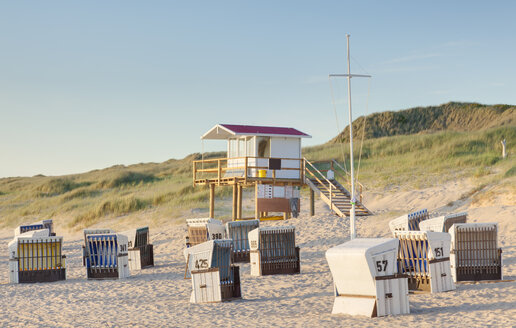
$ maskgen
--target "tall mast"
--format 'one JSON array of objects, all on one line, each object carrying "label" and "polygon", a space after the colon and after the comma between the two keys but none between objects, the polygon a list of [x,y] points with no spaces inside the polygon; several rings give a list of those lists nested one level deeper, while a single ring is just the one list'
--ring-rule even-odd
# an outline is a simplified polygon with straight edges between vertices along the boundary
[{"label": "tall mast", "polygon": [[346,33],[347,43],[347,58],[348,74],[330,74],[329,77],[347,77],[348,83],[348,97],[349,119],[350,143],[350,153],[351,175],[351,204],[352,206],[350,210],[350,238],[353,239],[356,237],[355,220],[355,205],[356,201],[355,192],[354,167],[353,154],[353,141],[352,118],[351,89],[351,77],[362,77],[371,78],[371,76],[367,75],[351,74],[350,67],[350,48],[349,43],[350,35]]},{"label": "tall mast", "polygon": [[354,175],[353,145],[352,113],[351,92],[351,82],[350,59],[350,47],[349,45],[350,35],[346,33],[347,43],[347,62],[348,72],[347,76],[348,84],[348,97],[349,119],[350,143],[350,156],[351,178],[351,203],[352,207],[350,211],[350,238],[353,239],[356,237],[355,220],[355,204],[356,200],[355,196]]}]

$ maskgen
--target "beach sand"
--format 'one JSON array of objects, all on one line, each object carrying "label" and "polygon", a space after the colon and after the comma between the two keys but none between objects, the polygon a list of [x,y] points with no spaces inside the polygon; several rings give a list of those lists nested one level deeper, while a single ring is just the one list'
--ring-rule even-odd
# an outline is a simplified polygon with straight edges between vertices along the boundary
[{"label": "beach sand", "polygon": [[[370,327],[516,327],[516,282],[458,284],[455,291],[433,294],[410,294],[410,315],[370,318],[361,316],[331,315],[334,298],[332,278],[325,257],[326,249],[349,240],[349,221],[334,216],[323,202],[316,200],[316,216],[310,217],[308,213],[308,199],[303,198],[300,217],[286,221],[262,222],[262,225],[296,225],[296,243],[301,249],[301,274],[251,277],[249,264],[241,264],[242,299],[228,302],[209,304],[190,304],[191,281],[184,279],[185,263],[183,253],[186,224],[151,226],[151,241],[154,245],[155,267],[132,273],[130,278],[122,280],[87,280],[85,270],[82,265],[81,232],[65,234],[65,245],[67,280],[53,283],[19,284],[8,284],[8,263],[7,244],[12,238],[13,230],[0,230],[0,292],[2,303],[0,310],[0,326],[53,327],[171,326],[176,327],[333,327],[341,326]],[[499,226],[499,245],[503,250],[503,279],[516,279],[516,205],[514,201],[476,204],[463,196],[474,187],[467,181],[456,181],[441,186],[413,191],[389,190],[365,194],[364,204],[377,215],[357,219],[358,237],[391,237],[388,221],[409,211],[427,208],[432,215],[450,212],[468,211],[469,222],[497,222]],[[58,236],[62,232],[57,221]],[[142,214],[142,226],[147,224]]]}]

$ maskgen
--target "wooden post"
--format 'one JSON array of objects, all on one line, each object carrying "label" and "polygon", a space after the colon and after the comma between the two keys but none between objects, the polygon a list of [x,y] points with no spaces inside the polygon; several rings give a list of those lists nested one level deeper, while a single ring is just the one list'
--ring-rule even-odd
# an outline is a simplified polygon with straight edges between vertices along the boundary
[{"label": "wooden post", "polygon": [[241,219],[242,217],[242,195],[243,189],[242,185],[238,185],[238,189],[237,191],[238,195],[237,206],[237,219]]},{"label": "wooden post", "polygon": [[333,201],[332,196],[333,192],[332,188],[332,186],[331,182],[329,186],[330,188],[329,198],[330,202],[330,209],[333,210]]},{"label": "wooden post", "polygon": [[259,220],[260,218],[258,207],[258,185],[259,184],[255,183],[255,219]]},{"label": "wooden post", "polygon": [[233,185],[233,192],[232,211],[232,220],[235,221],[237,217],[237,208],[238,190],[238,186],[235,181],[235,183]]},{"label": "wooden post", "polygon": [[310,188],[310,201],[309,199],[310,205],[310,215],[313,216],[315,215],[314,200],[315,197],[313,189]]},{"label": "wooden post", "polygon": [[210,197],[210,203],[209,208],[210,218],[214,218],[214,207],[215,189],[215,184],[211,184],[209,185],[210,189],[210,193],[209,191]]},{"label": "wooden post", "polygon": [[195,182],[196,180],[196,164],[194,160],[193,162],[193,184],[194,188],[196,184]]},{"label": "wooden post", "polygon": [[247,178],[249,173],[248,170],[248,157],[245,157],[245,171],[244,180],[244,184],[247,185]]},{"label": "wooden post", "polygon": [[218,185],[220,186],[221,179],[222,173],[221,167],[221,163],[220,159],[217,161],[218,165]]},{"label": "wooden post", "polygon": [[301,184],[304,184],[305,182],[305,177],[306,163],[304,159],[301,159],[300,162],[300,166],[301,170],[300,174],[301,180]]}]

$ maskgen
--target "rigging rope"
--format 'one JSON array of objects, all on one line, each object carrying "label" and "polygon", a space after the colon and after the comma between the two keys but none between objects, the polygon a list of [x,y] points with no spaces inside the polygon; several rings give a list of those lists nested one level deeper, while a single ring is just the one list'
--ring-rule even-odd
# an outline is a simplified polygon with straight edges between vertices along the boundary
[{"label": "rigging rope", "polygon": [[371,78],[369,78],[368,89],[368,91],[366,101],[366,108],[364,118],[364,120],[362,132],[362,138],[360,147],[359,158],[358,162],[356,178],[355,179],[357,183],[354,184],[357,185],[358,183],[358,176],[359,178],[361,159],[363,146],[365,134],[366,121],[368,110],[368,104],[370,95],[371,85]]},{"label": "rigging rope", "polygon": [[[366,115],[364,115],[364,121],[362,129],[362,135],[360,147],[358,163],[357,168],[357,173],[354,180],[355,189],[358,184],[358,179],[360,171],[362,153],[365,135],[366,119]],[[336,105],[333,88],[331,81],[331,77],[329,75],[329,81],[333,107],[335,116],[338,133],[340,136],[341,131],[339,126]],[[344,145],[341,140],[341,150],[343,161],[345,171],[346,175],[349,175],[346,164],[346,161],[344,151]],[[370,96],[371,84],[371,79],[369,76],[368,89],[365,111],[367,115],[368,109],[368,105]],[[351,58],[368,76],[369,74],[356,59],[351,56]],[[352,122],[349,123],[352,124]]]},{"label": "rigging rope", "polygon": [[[331,81],[331,77],[329,76],[328,78],[329,82],[332,100],[332,103],[334,111],[336,121],[337,131],[337,138],[341,133],[342,131],[340,130],[337,113],[336,105],[333,88]],[[345,172],[346,175],[348,172],[346,165],[344,150],[344,145],[341,139],[340,143],[341,147],[341,151]]]}]

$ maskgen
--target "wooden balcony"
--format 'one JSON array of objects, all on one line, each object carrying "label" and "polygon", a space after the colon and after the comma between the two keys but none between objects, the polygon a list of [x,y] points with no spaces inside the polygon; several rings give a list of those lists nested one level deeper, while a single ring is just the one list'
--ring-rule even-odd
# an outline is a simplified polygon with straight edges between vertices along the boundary
[{"label": "wooden balcony", "polygon": [[301,158],[277,158],[255,157],[239,157],[235,158],[222,158],[199,160],[193,162],[193,185],[216,185],[220,186],[236,184],[246,186],[250,186],[256,183],[279,184],[303,185],[304,181],[304,160]]}]

